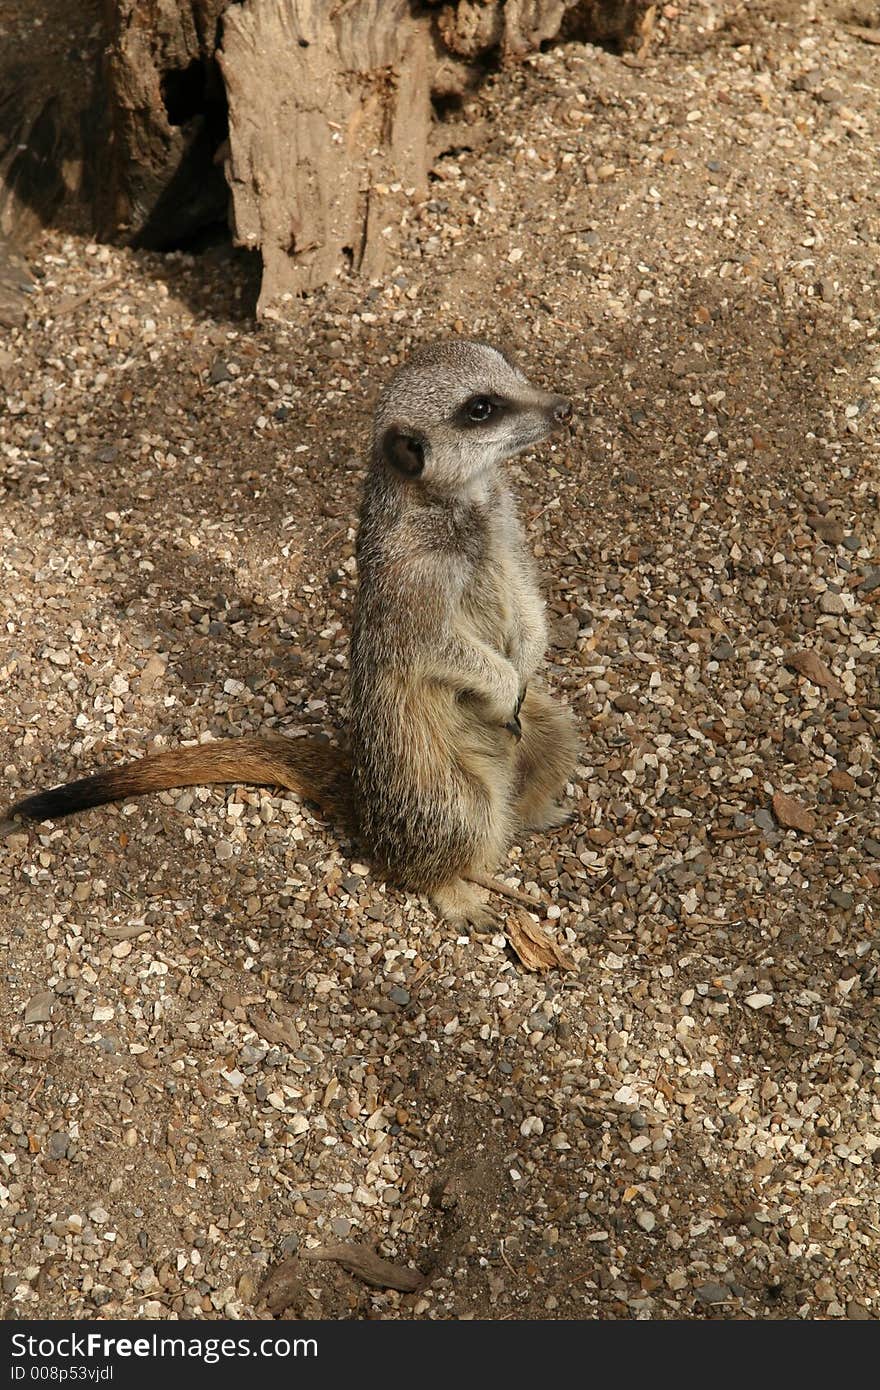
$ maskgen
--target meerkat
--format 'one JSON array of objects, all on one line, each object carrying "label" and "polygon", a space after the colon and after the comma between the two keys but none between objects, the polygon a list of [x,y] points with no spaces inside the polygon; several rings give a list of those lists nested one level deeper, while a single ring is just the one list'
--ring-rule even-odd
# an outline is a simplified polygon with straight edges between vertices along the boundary
[{"label": "meerkat", "polygon": [[566,819],[557,804],[576,761],[577,738],[572,714],[533,683],[546,647],[547,629],[537,576],[501,465],[566,425],[573,411],[568,399],[536,389],[500,349],[455,338],[425,345],[405,360],[379,398],[374,417],[373,445],[357,537],[358,586],[350,658],[350,754],[309,738],[246,737],[169,750],[32,796],[12,806],[6,817],[42,821],[147,792],[193,785],[234,782],[288,788],[337,816],[352,818],[374,860],[401,886],[429,895],[442,917],[458,925],[487,926],[494,918],[477,885],[496,868],[520,828],[547,829]]},{"label": "meerkat", "polygon": [[368,476],[357,543],[358,597],[351,646],[351,744],[354,803],[359,824],[374,855],[412,887],[429,893],[442,916],[454,922],[485,926],[492,918],[473,881],[495,870],[518,828],[550,828],[561,819],[556,802],[575,763],[576,739],[572,716],[532,683],[545,654],[547,627],[535,569],[500,465],[542,441],[571,418],[570,401],[535,388],[500,350],[481,343],[455,340],[433,344],[412,355],[381,396],[375,414],[372,465]]}]

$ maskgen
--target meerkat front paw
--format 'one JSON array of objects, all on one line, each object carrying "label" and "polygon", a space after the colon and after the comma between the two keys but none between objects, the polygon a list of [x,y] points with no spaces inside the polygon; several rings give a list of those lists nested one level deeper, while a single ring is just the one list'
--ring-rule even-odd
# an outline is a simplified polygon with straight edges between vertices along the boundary
[{"label": "meerkat front paw", "polygon": [[504,725],[511,721],[510,711],[514,710],[514,718],[518,717],[520,700],[521,678],[511,663],[502,658],[497,658],[495,676],[492,689],[485,692],[486,712],[492,722],[497,722]]},{"label": "meerkat front paw", "polygon": [[525,829],[537,831],[547,831],[573,824],[577,819],[577,813],[549,802],[539,809],[533,811],[530,817],[525,823]]},{"label": "meerkat front paw", "polygon": [[523,731],[520,719],[520,714],[527,691],[527,685],[522,688],[519,695],[512,719],[506,723],[504,727],[516,737],[517,743],[521,740]]},{"label": "meerkat front paw", "polygon": [[466,930],[473,928],[478,931],[492,931],[497,928],[498,920],[497,913],[483,900],[478,888],[462,880],[458,879],[434,891],[431,896],[433,904],[443,919],[457,928]]}]

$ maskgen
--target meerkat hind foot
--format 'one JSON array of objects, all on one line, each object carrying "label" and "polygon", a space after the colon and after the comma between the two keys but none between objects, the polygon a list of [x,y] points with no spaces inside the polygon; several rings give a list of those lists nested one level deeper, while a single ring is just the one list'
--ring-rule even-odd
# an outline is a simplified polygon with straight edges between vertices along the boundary
[{"label": "meerkat hind foot", "polygon": [[457,927],[467,929],[471,927],[477,930],[490,931],[496,928],[498,920],[495,910],[486,903],[477,887],[461,879],[456,879],[431,893],[432,902],[442,918]]},{"label": "meerkat hind foot", "polygon": [[569,825],[577,819],[574,811],[557,805],[553,803],[546,803],[542,806],[535,808],[527,812],[527,817],[523,822],[526,829],[534,831],[547,831]]}]

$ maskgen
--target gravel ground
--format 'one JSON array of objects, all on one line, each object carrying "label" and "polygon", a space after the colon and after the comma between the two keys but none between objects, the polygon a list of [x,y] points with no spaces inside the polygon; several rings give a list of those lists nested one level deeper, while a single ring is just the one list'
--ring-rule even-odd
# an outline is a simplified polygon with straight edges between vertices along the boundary
[{"label": "gravel ground", "polygon": [[[403,350],[430,335],[466,331],[511,344],[536,380],[574,395],[579,416],[570,442],[512,466],[554,618],[549,680],[576,709],[584,734],[570,827],[513,848],[501,876],[540,899],[577,970],[528,975],[497,937],[454,938],[422,900],[387,887],[368,872],[366,851],[289,798],[243,788],[167,794],[10,837],[0,847],[3,971],[0,1070],[0,1297],[6,1317],[643,1318],[875,1318],[880,1310],[876,1163],[880,1158],[880,1032],[877,1021],[878,765],[880,593],[879,50],[839,21],[878,22],[877,5],[788,5],[667,7],[641,59],[565,44],[491,79],[469,116],[488,121],[489,143],[442,159],[429,202],[411,209],[394,273],[373,288],[348,280],[308,301],[297,324],[253,327],[254,267],[224,250],[159,258],[50,233],[33,258],[38,281],[30,323],[1,342],[0,763],[4,800],[157,745],[266,728],[341,727],[354,576],[353,539],[371,402]],[[302,1259],[309,1246],[355,1240],[431,1276],[415,1293],[371,1289],[336,1265]]]}]

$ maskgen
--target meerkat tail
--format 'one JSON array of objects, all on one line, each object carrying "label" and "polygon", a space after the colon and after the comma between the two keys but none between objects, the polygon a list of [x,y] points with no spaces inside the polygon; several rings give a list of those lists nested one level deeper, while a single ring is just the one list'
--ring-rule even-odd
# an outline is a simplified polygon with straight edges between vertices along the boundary
[{"label": "meerkat tail", "polygon": [[8,809],[2,830],[8,834],[15,818],[35,821],[56,820],[79,811],[147,793],[190,786],[234,783],[290,789],[332,815],[347,815],[350,799],[350,769],[348,757],[338,748],[314,738],[248,737],[204,743],[163,752],[30,796]]}]

